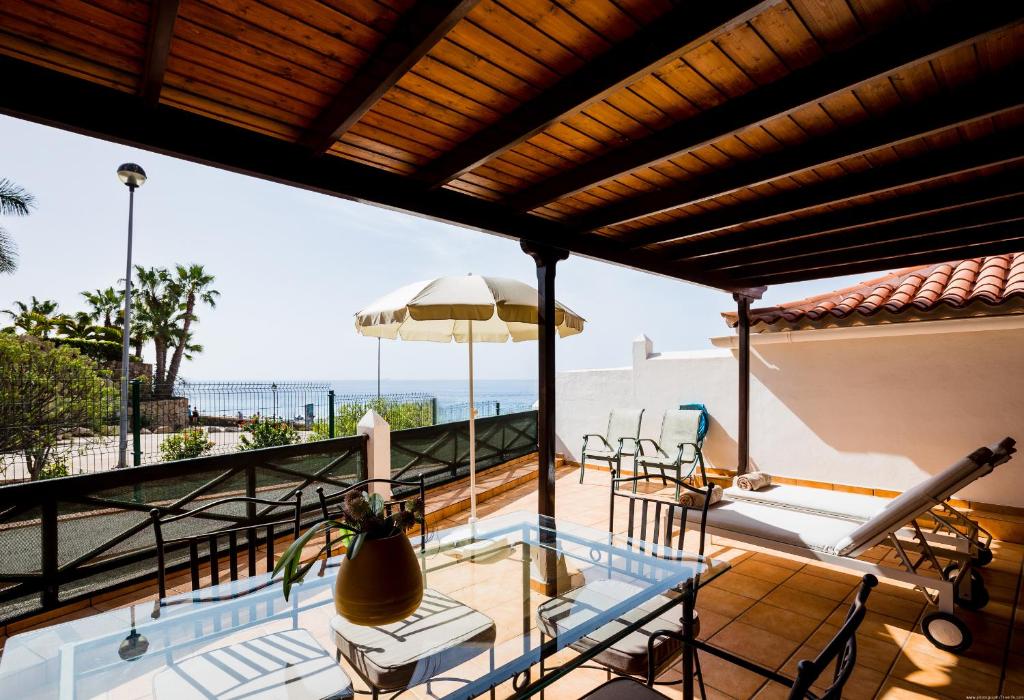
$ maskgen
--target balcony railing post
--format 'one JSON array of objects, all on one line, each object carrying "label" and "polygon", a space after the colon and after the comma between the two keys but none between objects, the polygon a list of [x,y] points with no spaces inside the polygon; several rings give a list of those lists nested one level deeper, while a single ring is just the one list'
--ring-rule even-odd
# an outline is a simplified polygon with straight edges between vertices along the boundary
[{"label": "balcony railing post", "polygon": [[[257,489],[256,480],[256,466],[250,463],[245,466],[245,475],[246,479],[245,488],[245,495],[250,498],[255,498]],[[250,502],[246,504],[246,516],[248,521],[252,522],[256,520],[257,512],[255,503]]]},{"label": "balcony railing post", "polygon": [[431,425],[437,425],[438,421],[438,413],[437,398],[432,396],[430,400],[431,420]]},{"label": "balcony railing post", "polygon": [[501,403],[496,401],[495,404],[495,415],[500,417],[501,413]]},{"label": "balcony railing post", "polygon": [[141,463],[141,415],[140,406],[141,380],[137,378],[131,381],[132,430],[133,450],[133,466],[139,466]]},{"label": "balcony railing post", "polygon": [[57,503],[52,497],[41,504],[41,563],[42,583],[41,602],[44,609],[51,609],[59,605],[59,591],[58,574],[59,570],[58,549]]},{"label": "balcony railing post", "polygon": [[329,422],[328,426],[329,432],[329,437],[334,439],[335,435],[335,393],[333,389],[328,392]]}]

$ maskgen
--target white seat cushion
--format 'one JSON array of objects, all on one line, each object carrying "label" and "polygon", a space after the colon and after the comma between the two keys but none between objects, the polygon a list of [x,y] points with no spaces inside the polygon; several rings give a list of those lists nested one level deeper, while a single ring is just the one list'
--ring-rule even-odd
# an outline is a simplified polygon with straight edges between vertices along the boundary
[{"label": "white seat cushion", "polygon": [[280,698],[299,700],[336,700],[353,697],[351,681],[332,656],[327,652],[304,630],[292,630],[260,637],[191,656],[158,673],[153,680],[153,694],[159,700],[184,700],[216,698],[226,700],[276,700]]},{"label": "white seat cushion", "polygon": [[421,606],[408,619],[395,623],[377,627],[354,625],[338,615],[330,620],[338,650],[366,682],[375,688],[393,690],[409,687],[424,682],[477,656],[493,646],[496,635],[495,623],[484,614],[432,589],[425,589]]},{"label": "white seat cushion", "polygon": [[[744,501],[723,501],[708,508],[707,525],[727,536],[734,532],[739,540],[743,534],[771,542],[838,555],[846,538],[860,525],[847,519]],[[688,508],[687,516],[690,521],[699,522],[701,511]]]},{"label": "white seat cushion", "polygon": [[739,500],[776,506],[787,507],[808,512],[839,516],[858,521],[866,521],[878,514],[890,503],[891,499],[859,494],[791,485],[773,485],[757,491],[744,490],[737,487],[729,487],[724,490],[724,498],[732,500]]}]

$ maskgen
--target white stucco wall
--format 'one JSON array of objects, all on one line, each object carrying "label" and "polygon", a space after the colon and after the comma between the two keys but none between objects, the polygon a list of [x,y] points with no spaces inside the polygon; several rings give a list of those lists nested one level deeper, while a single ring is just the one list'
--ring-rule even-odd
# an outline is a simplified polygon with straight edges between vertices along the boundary
[{"label": "white stucco wall", "polygon": [[[902,491],[976,448],[1007,436],[1024,440],[1024,322],[994,325],[982,323],[972,326],[949,323],[950,333],[933,324],[927,333],[907,335],[907,329],[886,333],[884,327],[831,335],[834,339],[809,342],[753,342],[751,357],[751,460],[761,470],[789,477]],[[561,452],[578,461],[583,433],[605,431],[609,409],[616,407],[645,407],[642,434],[656,438],[664,409],[697,401],[707,404],[712,420],[704,452],[710,466],[735,468],[737,412],[737,363],[734,349],[658,354],[649,339],[635,341],[633,367],[562,372],[557,375],[557,429]],[[963,491],[959,497],[983,502],[1024,507],[1024,457],[1018,457]],[[829,331],[804,331],[826,337]]]}]

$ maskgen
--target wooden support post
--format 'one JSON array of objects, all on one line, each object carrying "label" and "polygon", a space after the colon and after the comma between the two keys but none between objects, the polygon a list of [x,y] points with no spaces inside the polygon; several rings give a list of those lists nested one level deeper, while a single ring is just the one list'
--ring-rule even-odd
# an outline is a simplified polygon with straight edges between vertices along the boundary
[{"label": "wooden support post", "polygon": [[539,400],[538,425],[538,514],[553,517],[555,513],[555,326],[555,275],[557,262],[568,258],[568,251],[538,246],[523,241],[522,248],[536,262],[538,287],[538,396]]},{"label": "wooden support post", "polygon": [[749,316],[750,304],[753,299],[760,299],[766,288],[761,287],[735,293],[733,296],[737,303],[738,363],[738,418],[737,441],[738,448],[737,469],[738,474],[745,474],[749,468],[749,418],[750,408],[749,404],[750,382],[750,321]]}]

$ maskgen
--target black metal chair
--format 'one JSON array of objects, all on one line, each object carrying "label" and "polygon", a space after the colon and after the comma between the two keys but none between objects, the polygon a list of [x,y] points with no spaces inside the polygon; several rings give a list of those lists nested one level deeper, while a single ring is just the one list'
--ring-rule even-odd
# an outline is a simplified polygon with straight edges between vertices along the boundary
[{"label": "black metal chair", "polygon": [[[429,694],[431,683],[437,681],[469,682],[465,679],[443,676],[442,674],[488,651],[492,670],[494,666],[494,644],[497,632],[495,623],[486,615],[440,592],[426,587],[424,572],[424,595],[419,608],[405,620],[392,624],[373,627],[354,625],[338,615],[332,618],[331,625],[335,638],[337,661],[344,659],[370,689],[369,693],[376,700],[381,692],[394,692],[396,697],[408,688],[425,682]],[[323,518],[331,518],[331,506],[342,502],[347,494],[356,491],[366,491],[375,483],[418,488],[419,497],[426,508],[424,480],[422,474],[418,481],[369,479],[353,484],[327,496],[322,487],[317,489]],[[420,524],[420,557],[425,557],[426,529],[425,517]],[[404,499],[385,502],[385,512],[389,514],[405,506]],[[328,559],[333,553],[329,532],[326,547]]]},{"label": "black metal chair", "polygon": [[[253,578],[257,573],[257,549],[260,542],[265,543],[267,572],[273,571],[275,555],[275,538],[290,529],[294,539],[300,535],[301,507],[301,491],[292,498],[278,501],[249,497],[230,497],[216,500],[189,511],[164,516],[161,508],[151,509],[150,514],[155,536],[159,600],[153,614],[156,618],[167,597],[166,571],[167,567],[166,553],[168,549],[188,549],[188,561],[192,591],[200,589],[200,567],[205,562],[209,562],[211,585],[220,584],[221,543],[226,539],[229,581],[240,580],[239,561],[239,535],[244,536],[247,555],[247,575]],[[167,539],[164,530],[167,526],[191,518],[228,523],[234,526]],[[208,602],[224,600],[246,594],[272,583],[268,574],[267,580],[254,587],[231,594],[219,594],[203,598],[192,597],[183,602]],[[240,518],[210,511],[234,504],[245,505],[246,515]],[[280,519],[280,509],[289,509],[288,519]]]},{"label": "black metal chair", "polygon": [[[698,539],[695,554],[702,556],[705,549],[707,512],[713,485],[700,489],[686,482],[666,475],[666,480],[683,492],[699,499],[702,505],[691,506],[657,497],[618,489],[621,484],[633,484],[648,477],[636,475],[630,477],[612,479],[609,506],[609,531],[615,533],[615,499],[620,498],[628,502],[628,516],[626,532],[631,545],[643,552],[647,543],[669,548],[675,553],[683,554],[687,525],[696,525]],[[593,660],[610,675],[645,676],[652,663],[659,674],[682,656],[683,646],[681,639],[683,624],[678,608],[674,606],[596,655]],[[545,637],[557,637],[557,620],[572,613],[576,606],[586,606],[589,588],[601,588],[593,593],[603,598],[610,596],[626,598],[636,595],[638,589],[630,583],[613,577],[585,584],[541,604],[537,612],[542,648]],[[570,645],[577,652],[584,653],[594,648],[638,618],[664,605],[664,601],[652,600],[623,615],[622,619],[610,623]],[[662,628],[678,631],[679,637],[666,636],[656,644],[647,644],[651,635]],[[699,632],[699,620],[694,612],[693,636]],[[678,535],[674,541],[672,529],[677,519],[680,524]],[[540,662],[541,677],[545,672],[543,656]],[[699,588],[695,585],[693,597]]]},{"label": "black metal chair", "polygon": [[[635,457],[642,452],[639,448],[639,437],[644,409],[617,409],[610,411],[608,425],[605,435],[595,433],[584,435],[580,459],[580,470],[579,481],[583,483],[586,463],[588,459],[606,462],[611,470],[613,478],[621,475],[622,457]],[[595,444],[591,444],[591,440],[595,440]]]},{"label": "black metal chair", "polygon": [[[798,663],[796,678],[789,678],[769,669],[694,639],[687,640],[674,630],[661,630],[652,635],[649,644],[654,647],[659,636],[672,637],[748,670],[789,688],[788,700],[840,700],[843,688],[854,670],[856,659],[856,633],[867,612],[866,603],[871,590],[879,581],[869,574],[864,576],[859,590],[843,624],[823,650],[812,660],[803,660]],[[619,678],[604,684],[582,697],[588,700],[658,700],[664,697],[651,688],[657,673],[652,665],[648,672],[646,686],[631,678]],[[832,662],[836,664],[830,684],[819,695],[811,690]]]},{"label": "black metal chair", "polygon": [[[659,440],[640,438],[638,444],[638,453],[635,457],[635,472],[642,468],[646,475],[650,469],[660,470],[664,484],[666,472],[674,472],[676,480],[690,480],[699,465],[702,475],[705,469],[702,451],[702,440],[700,436],[700,427],[703,413],[700,409],[669,409],[664,413]],[[653,453],[649,454],[644,449],[644,444],[649,444],[653,449]],[[688,466],[687,473],[683,475],[684,465]],[[681,496],[677,487],[676,498]]]}]

